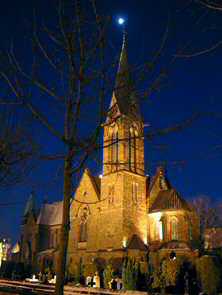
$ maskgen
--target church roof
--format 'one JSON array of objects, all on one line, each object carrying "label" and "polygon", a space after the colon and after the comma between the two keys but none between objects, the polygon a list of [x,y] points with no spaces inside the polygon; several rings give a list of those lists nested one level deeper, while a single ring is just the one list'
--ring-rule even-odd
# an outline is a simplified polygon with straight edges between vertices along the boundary
[{"label": "church roof", "polygon": [[37,219],[37,223],[35,224],[48,225],[61,225],[62,223],[63,202],[64,201],[59,201],[61,202],[50,203],[52,204],[45,203],[41,206],[39,214]]},{"label": "church roof", "polygon": [[168,210],[172,209],[175,210],[180,209],[189,210],[190,212],[190,208],[186,201],[182,198],[180,196],[178,192],[174,189],[170,189],[168,190],[164,190],[160,191],[157,197],[152,205],[150,209],[150,212],[153,212],[163,210]]},{"label": "church roof", "polygon": [[128,249],[137,250],[142,250],[147,251],[147,247],[138,235],[134,234],[133,234],[132,238],[129,244]]}]

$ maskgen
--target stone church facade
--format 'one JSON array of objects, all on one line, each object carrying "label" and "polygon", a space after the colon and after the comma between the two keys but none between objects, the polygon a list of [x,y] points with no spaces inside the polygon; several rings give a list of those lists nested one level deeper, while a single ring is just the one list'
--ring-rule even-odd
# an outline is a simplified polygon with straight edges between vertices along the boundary
[{"label": "stone church facade", "polygon": [[75,193],[70,212],[70,231],[68,253],[68,267],[83,266],[95,259],[100,262],[101,268],[105,267],[110,259],[117,262],[116,267],[120,272],[124,258],[128,256],[135,256],[139,261],[148,262],[150,269],[157,267],[164,256],[172,252],[193,262],[198,252],[190,246],[196,234],[192,229],[192,213],[186,201],[182,199],[177,191],[171,187],[164,173],[163,167],[157,167],[156,175],[152,177],[144,176],[144,125],[140,115],[139,104],[131,86],[128,65],[127,40],[125,35],[121,52],[115,87],[112,97],[107,119],[104,130],[103,173],[100,177],[93,176],[90,170],[86,168]]},{"label": "stone church facade", "polygon": [[[151,177],[144,174],[144,125],[140,113],[140,108],[131,83],[128,65],[128,53],[126,36],[125,35],[121,52],[115,87],[104,128],[103,173],[100,177],[93,175],[90,169],[86,168],[76,190],[70,210],[70,229],[68,251],[68,269],[83,269],[86,264],[91,263],[96,259],[102,271],[111,259],[115,268],[121,274],[124,259],[129,256],[134,257],[143,265],[151,271],[159,265],[164,257],[172,252],[180,257],[194,263],[198,253],[196,249],[192,247],[192,241],[198,239],[199,233],[192,226],[192,211],[186,202],[170,184],[165,174],[163,167],[157,167],[156,174]],[[21,227],[21,244],[20,261],[32,266],[33,272],[49,267],[55,272],[58,258],[59,238],[62,219],[62,202],[57,202],[50,204],[46,202],[41,206],[40,211],[36,214],[34,196],[31,195],[24,212],[24,216]]]}]

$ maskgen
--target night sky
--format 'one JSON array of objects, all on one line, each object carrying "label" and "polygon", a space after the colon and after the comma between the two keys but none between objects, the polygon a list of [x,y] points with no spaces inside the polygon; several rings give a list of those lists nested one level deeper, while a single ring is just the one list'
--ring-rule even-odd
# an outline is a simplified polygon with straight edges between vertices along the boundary
[{"label": "night sky", "polygon": [[[163,52],[158,61],[156,71],[165,70],[168,76],[159,90],[153,92],[149,98],[141,103],[141,110],[145,123],[150,124],[145,129],[145,133],[164,128],[188,119],[195,113],[202,113],[191,126],[179,132],[156,138],[151,141],[145,139],[145,156],[146,174],[154,173],[156,164],[163,164],[167,166],[169,179],[173,187],[177,189],[185,199],[190,199],[202,194],[207,195],[215,202],[221,199],[222,131],[222,102],[221,98],[222,90],[221,78],[222,58],[222,45],[204,54],[196,54],[221,42],[222,18],[222,13],[209,10],[197,4],[191,4],[187,1],[139,0],[140,1],[122,0],[103,1],[97,0],[98,9],[112,18],[109,37],[111,54],[118,53],[122,45],[122,36],[121,29],[117,22],[118,16],[123,16],[126,20],[129,44],[129,61],[134,66],[151,59],[153,55],[159,48],[169,22],[167,38]],[[31,172],[25,183],[9,189],[1,189],[0,194],[1,237],[11,237],[14,242],[19,239],[20,224],[26,202],[33,188],[36,194],[37,208],[42,204],[44,198],[47,194],[49,202],[62,199],[63,184],[62,179],[62,171],[63,165],[61,161],[43,163]],[[13,40],[14,51],[22,62],[29,64],[31,60],[29,53],[30,47],[30,41],[25,28],[24,19],[32,18],[34,9],[38,24],[43,20],[49,25],[55,22],[55,1],[22,1],[7,0],[1,5],[0,16],[0,50],[4,50],[7,43]],[[60,151],[63,147],[34,121],[30,126],[39,143],[44,145],[44,149],[47,153]],[[91,160],[86,165],[92,169],[94,174],[98,175],[102,173],[102,167]],[[152,74],[141,86],[141,90],[145,89],[152,79]],[[4,97],[3,85],[0,79],[0,96]],[[51,76],[46,72],[44,77],[50,85]],[[19,203],[9,206],[5,206],[5,202],[14,202]],[[55,183],[54,180],[57,174],[61,176]],[[111,96],[106,101],[107,107],[110,101]],[[42,108],[50,108],[43,103]]]}]

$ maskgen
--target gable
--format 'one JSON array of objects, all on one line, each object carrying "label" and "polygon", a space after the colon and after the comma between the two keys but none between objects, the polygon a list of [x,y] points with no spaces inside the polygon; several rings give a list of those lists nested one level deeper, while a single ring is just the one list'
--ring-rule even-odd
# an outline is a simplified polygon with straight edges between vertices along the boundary
[{"label": "gable", "polygon": [[160,172],[151,178],[148,188],[149,207],[150,209],[158,196],[160,192],[164,191],[169,190],[169,186],[168,183],[165,178]]},{"label": "gable", "polygon": [[101,182],[99,177],[93,177],[92,173],[91,173],[90,169],[86,168],[80,181],[78,188],[76,189],[75,196],[75,200],[82,202],[90,203],[99,201],[100,199],[100,182]]}]

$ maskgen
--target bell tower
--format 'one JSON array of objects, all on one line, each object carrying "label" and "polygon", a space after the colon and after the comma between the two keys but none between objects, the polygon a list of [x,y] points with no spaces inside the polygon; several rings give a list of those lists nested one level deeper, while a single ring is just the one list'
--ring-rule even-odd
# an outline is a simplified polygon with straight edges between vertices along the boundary
[{"label": "bell tower", "polygon": [[106,233],[109,243],[108,247],[105,241],[101,241],[101,245],[102,249],[109,248],[109,250],[116,249],[122,249],[121,255],[124,255],[124,251],[128,246],[133,235],[135,234],[146,243],[148,235],[147,230],[148,230],[146,209],[146,178],[144,175],[144,140],[143,123],[141,119],[139,107],[139,102],[135,94],[135,87],[132,82],[131,76],[128,63],[128,49],[127,34],[124,32],[123,41],[116,78],[115,88],[113,92],[106,123],[104,127],[104,135],[103,176],[101,179],[101,188],[100,192],[102,200],[100,210],[100,229]]},{"label": "bell tower", "polygon": [[108,114],[107,122],[104,127],[104,145],[103,166],[104,175],[122,170],[126,170],[140,175],[144,175],[144,138],[143,123],[140,115],[139,102],[135,95],[135,88],[132,82],[131,74],[129,69],[128,60],[128,46],[127,33],[125,32],[123,36],[123,42],[116,79],[115,88],[113,92]]}]

